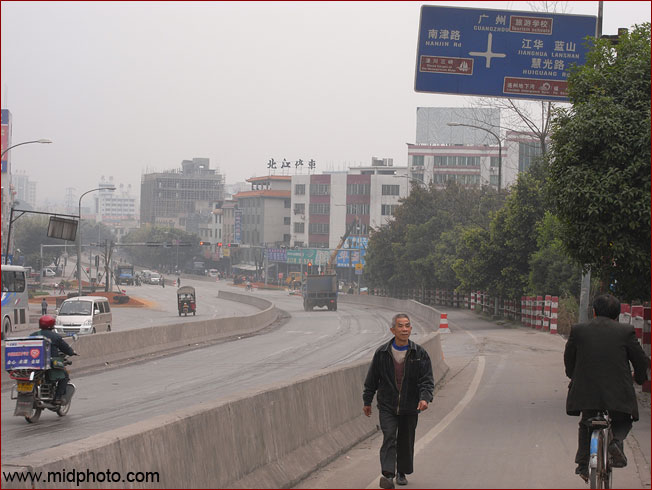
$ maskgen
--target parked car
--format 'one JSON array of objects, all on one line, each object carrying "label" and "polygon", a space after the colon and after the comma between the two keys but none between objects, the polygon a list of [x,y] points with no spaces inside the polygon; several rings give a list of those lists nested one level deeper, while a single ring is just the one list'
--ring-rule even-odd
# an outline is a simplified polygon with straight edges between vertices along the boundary
[{"label": "parked car", "polygon": [[56,276],[56,274],[54,270],[50,268],[44,268],[42,271],[43,278],[44,277],[52,277]]}]

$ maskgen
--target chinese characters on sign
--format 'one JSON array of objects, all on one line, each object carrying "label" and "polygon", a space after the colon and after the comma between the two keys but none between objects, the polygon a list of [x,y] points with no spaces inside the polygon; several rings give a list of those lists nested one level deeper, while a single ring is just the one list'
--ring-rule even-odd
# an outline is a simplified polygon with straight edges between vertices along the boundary
[{"label": "chinese characters on sign", "polygon": [[447,93],[488,96],[518,97],[531,99],[564,101],[568,99],[567,79],[571,65],[584,63],[588,49],[584,38],[596,35],[596,17],[535,12],[500,11],[488,9],[455,8],[423,5],[421,13],[415,80],[415,90],[419,92]]},{"label": "chinese characters on sign", "polygon": [[[277,163],[274,158],[270,158],[267,163],[267,167],[270,172],[274,171],[279,168],[283,171],[283,169],[290,169],[293,163],[284,158],[280,165],[280,167],[277,167]],[[303,169],[304,161],[303,159],[299,159],[294,162],[295,173]],[[308,162],[308,167],[309,171],[314,171],[316,167],[316,163],[314,159],[310,159]]]}]

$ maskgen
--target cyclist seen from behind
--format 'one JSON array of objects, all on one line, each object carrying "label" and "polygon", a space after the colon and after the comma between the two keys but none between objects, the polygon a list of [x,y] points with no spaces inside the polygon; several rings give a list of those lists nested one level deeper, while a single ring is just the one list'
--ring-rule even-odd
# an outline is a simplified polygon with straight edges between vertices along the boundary
[{"label": "cyclist seen from behind", "polygon": [[613,439],[608,448],[613,467],[623,467],[627,465],[623,442],[632,427],[632,422],[639,419],[637,400],[632,380],[641,385],[646,380],[650,362],[637,339],[633,326],[619,323],[620,301],[608,293],[595,298],[593,305],[594,318],[586,323],[573,325],[565,347],[564,360],[566,375],[571,379],[567,396],[566,409],[568,415],[581,415],[578,434],[578,448],[575,459],[577,464],[576,473],[587,482],[589,475],[589,451],[591,432],[589,419],[597,415],[598,410],[608,410],[612,421]]}]

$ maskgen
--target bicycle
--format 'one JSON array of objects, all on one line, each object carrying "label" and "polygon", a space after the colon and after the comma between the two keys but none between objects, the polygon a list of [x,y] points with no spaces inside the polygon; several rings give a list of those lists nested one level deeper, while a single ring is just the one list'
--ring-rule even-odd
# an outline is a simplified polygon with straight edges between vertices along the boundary
[{"label": "bicycle", "polygon": [[612,488],[612,464],[608,449],[612,439],[611,420],[608,411],[602,409],[596,416],[589,419],[591,430],[590,452],[589,465],[589,484],[591,489],[608,489]]}]

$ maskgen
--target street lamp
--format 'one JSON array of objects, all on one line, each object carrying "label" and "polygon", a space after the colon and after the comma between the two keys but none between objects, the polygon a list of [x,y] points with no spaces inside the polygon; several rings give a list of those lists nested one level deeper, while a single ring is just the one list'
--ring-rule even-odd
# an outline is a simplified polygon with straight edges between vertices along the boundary
[{"label": "street lamp", "polygon": [[502,169],[502,146],[501,141],[499,135],[488,129],[483,127],[464,123],[451,122],[446,124],[449,126],[462,126],[469,127],[485,131],[485,132],[489,133],[495,137],[498,143],[499,149],[498,176],[498,193],[501,189]]},{"label": "street lamp", "polygon": [[52,141],[47,139],[40,139],[38,140],[28,141],[19,143],[11,146],[7,148],[1,153],[0,158],[4,156],[9,150],[18,146],[35,143],[46,144],[52,143]]},{"label": "street lamp", "polygon": [[77,232],[78,243],[77,244],[77,269],[78,291],[78,295],[82,297],[81,266],[81,226],[81,202],[83,197],[87,194],[91,192],[102,190],[114,191],[117,189],[114,187],[99,187],[87,191],[82,194],[79,198],[79,224]]},{"label": "street lamp", "polygon": [[[38,139],[40,140],[35,140],[18,143],[9,147],[2,151],[0,155],[0,159],[10,150],[18,146],[24,145],[28,144],[39,143],[43,144],[52,143],[52,141],[47,139]],[[11,236],[11,216],[7,236],[7,241],[5,257],[5,262],[9,264],[9,252]],[[13,216],[13,212],[14,204],[10,198],[12,212],[11,210]]]}]

